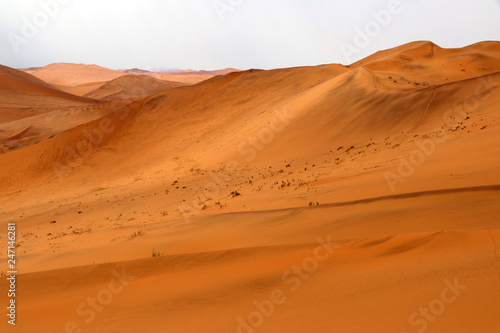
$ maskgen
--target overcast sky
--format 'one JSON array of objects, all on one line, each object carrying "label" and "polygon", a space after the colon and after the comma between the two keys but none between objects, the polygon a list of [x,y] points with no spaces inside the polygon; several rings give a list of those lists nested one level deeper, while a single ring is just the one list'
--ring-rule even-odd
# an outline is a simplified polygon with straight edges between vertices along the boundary
[{"label": "overcast sky", "polygon": [[144,69],[174,68],[179,69],[261,68],[265,69],[329,63],[349,64],[377,51],[417,40],[430,40],[443,47],[460,47],[485,40],[500,40],[500,0],[238,0],[0,0],[0,64],[18,68],[41,66],[56,62],[95,64],[114,69],[138,67]]}]

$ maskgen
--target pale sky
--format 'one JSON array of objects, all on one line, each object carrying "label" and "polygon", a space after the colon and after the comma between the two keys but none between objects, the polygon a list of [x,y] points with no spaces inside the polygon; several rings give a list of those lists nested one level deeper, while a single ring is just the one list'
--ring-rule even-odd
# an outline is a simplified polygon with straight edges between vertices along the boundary
[{"label": "pale sky", "polygon": [[241,69],[258,68],[266,69],[330,63],[349,64],[377,51],[417,40],[430,40],[443,47],[460,47],[486,40],[500,40],[500,0],[0,0],[0,64],[16,68],[41,66],[57,62],[95,64],[113,69],[138,68],[153,70],[163,68],[207,70],[233,67]]}]

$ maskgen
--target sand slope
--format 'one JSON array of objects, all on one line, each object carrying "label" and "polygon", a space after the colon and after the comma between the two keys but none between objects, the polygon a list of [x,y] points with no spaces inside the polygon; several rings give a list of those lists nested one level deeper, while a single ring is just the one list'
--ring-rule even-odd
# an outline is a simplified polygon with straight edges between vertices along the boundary
[{"label": "sand slope", "polygon": [[134,98],[142,98],[177,87],[186,86],[183,83],[161,80],[145,75],[126,75],[110,81],[102,85],[96,89],[85,94],[84,97],[105,100],[114,100]]},{"label": "sand slope", "polygon": [[77,96],[61,91],[47,83],[29,74],[0,65],[0,95],[1,99],[0,106],[0,154],[8,150],[17,149],[42,141],[57,133],[74,127],[84,122],[101,117],[106,113],[101,111],[98,100]]},{"label": "sand slope", "polygon": [[[58,98],[67,99],[78,102],[94,102],[93,100],[79,97],[63,92],[59,91],[46,82],[39,79],[38,78],[24,72],[0,65],[0,73],[1,77],[0,84],[0,91],[4,94],[17,94],[26,98],[26,95],[43,95]],[[10,101],[5,98],[2,102],[3,105],[7,104],[10,105],[11,103],[17,105],[21,103],[21,98],[19,97],[14,102]]]},{"label": "sand slope", "polygon": [[[443,49],[429,42],[414,42],[376,54],[350,66],[333,65],[229,73],[191,86],[174,88],[130,103],[107,104],[107,115],[75,126],[48,140],[0,155],[1,222],[16,221],[18,226],[19,280],[19,327],[20,331],[61,332],[72,325],[86,332],[424,332],[498,332],[500,328],[500,232],[498,199],[500,192],[500,42],[483,42],[460,49]],[[35,122],[13,137],[34,131]],[[0,252],[5,253],[5,242],[0,242]],[[0,289],[8,287],[2,278]]]},{"label": "sand slope", "polygon": [[107,81],[104,81],[100,82],[93,82],[79,85],[75,86],[70,86],[53,84],[54,87],[62,91],[70,93],[75,95],[82,96],[88,93],[97,89],[106,83],[107,83]]},{"label": "sand slope", "polygon": [[159,79],[168,81],[179,82],[187,84],[195,84],[209,79],[214,77],[214,75],[208,74],[165,74],[162,72],[156,72],[151,75]]},{"label": "sand slope", "polygon": [[76,64],[66,63],[54,63],[40,68],[32,69],[26,69],[27,72],[49,83],[63,85],[79,85],[93,82],[108,81],[127,74],[122,72],[113,70],[95,65]]},{"label": "sand slope", "polygon": [[0,122],[0,142],[1,152],[14,150],[40,142],[53,137],[65,131],[100,118],[111,112],[115,111],[136,100],[166,90],[187,85],[182,83],[166,81],[143,75],[126,75],[107,82],[96,82],[75,86],[53,86],[29,74],[3,66],[0,74],[3,78],[0,88],[0,93],[3,98],[1,107]]}]

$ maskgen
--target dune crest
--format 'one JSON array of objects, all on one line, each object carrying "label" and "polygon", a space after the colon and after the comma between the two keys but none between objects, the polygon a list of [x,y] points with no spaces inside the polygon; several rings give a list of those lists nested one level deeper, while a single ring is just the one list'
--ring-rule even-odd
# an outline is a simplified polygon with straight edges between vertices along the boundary
[{"label": "dune crest", "polygon": [[[77,329],[90,332],[184,331],[189,332],[401,332],[499,332],[500,212],[500,42],[486,41],[458,49],[446,49],[427,41],[418,41],[376,53],[347,67],[337,64],[269,70],[234,71],[193,84],[163,81],[137,70],[115,73],[94,66],[88,80],[59,82],[76,85],[64,92],[26,73],[0,66],[0,94],[4,101],[0,131],[0,189],[1,221],[17,221],[22,315],[18,328],[24,332],[62,332],[69,321]],[[32,70],[54,82],[65,64]],[[100,312],[86,302],[105,296],[113,300],[98,303]],[[33,100],[34,115],[20,110]],[[0,242],[1,259],[6,259],[6,242]],[[71,70],[90,70],[77,64]],[[9,287],[2,278],[0,288]]]},{"label": "dune crest", "polygon": [[76,64],[66,63],[55,63],[39,68],[25,70],[29,73],[49,83],[63,85],[78,85],[101,81],[108,81],[127,74],[122,72],[113,70],[95,65]]}]

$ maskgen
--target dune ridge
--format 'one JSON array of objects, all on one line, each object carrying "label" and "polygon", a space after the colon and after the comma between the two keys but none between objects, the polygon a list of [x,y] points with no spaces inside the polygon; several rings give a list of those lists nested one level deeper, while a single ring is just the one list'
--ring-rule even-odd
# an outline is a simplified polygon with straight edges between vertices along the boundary
[{"label": "dune ridge", "polygon": [[108,81],[127,74],[122,72],[94,65],[63,63],[54,63],[43,67],[32,69],[26,69],[27,72],[49,83],[63,85],[78,85],[101,81]]},{"label": "dune ridge", "polygon": [[[69,323],[85,332],[158,332],[389,332],[499,332],[500,264],[499,192],[500,188],[500,42],[487,41],[456,49],[446,49],[427,41],[418,41],[378,52],[349,66],[333,64],[271,70],[253,70],[233,72],[190,85],[154,80],[126,75],[74,88],[87,97],[70,97],[89,101],[89,105],[70,114],[50,138],[0,154],[1,222],[17,221],[20,275],[19,319],[21,331],[62,332]],[[48,133],[47,123],[55,128],[60,114],[51,109],[44,114],[17,120],[16,126],[0,127],[0,139],[24,140],[35,131]],[[23,74],[13,72],[23,88],[13,90],[17,96],[43,90],[44,94],[65,94]],[[144,95],[131,93],[136,86],[143,87]],[[87,302],[96,298],[99,311]],[[6,253],[5,243],[0,242],[0,252]],[[93,113],[92,118],[77,115]],[[2,278],[0,288],[8,287]]]}]

